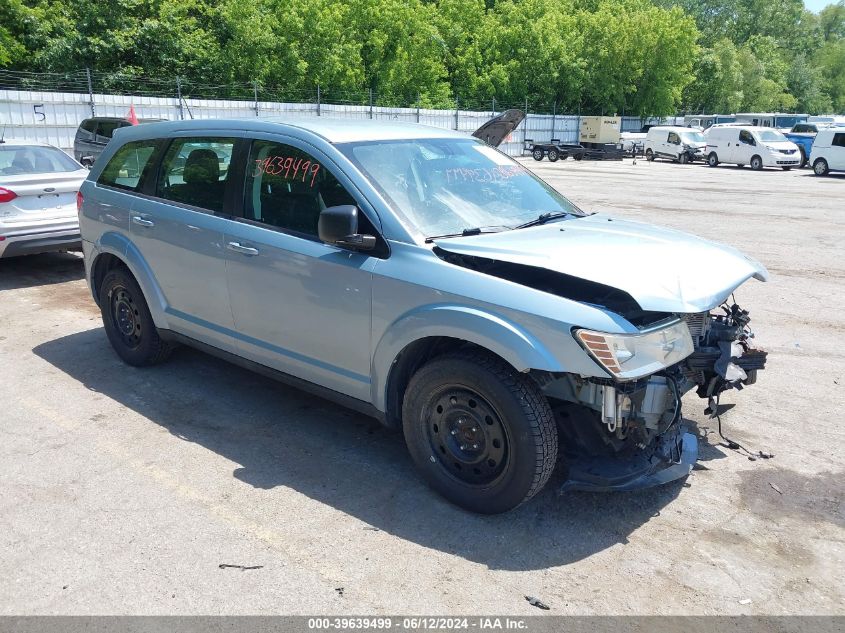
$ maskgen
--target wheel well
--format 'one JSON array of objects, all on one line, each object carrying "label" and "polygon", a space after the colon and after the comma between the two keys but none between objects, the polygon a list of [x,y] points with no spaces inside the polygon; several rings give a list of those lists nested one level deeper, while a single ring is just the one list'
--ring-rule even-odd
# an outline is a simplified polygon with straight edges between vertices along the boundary
[{"label": "wheel well", "polygon": [[118,257],[109,253],[103,253],[96,258],[93,265],[91,275],[91,281],[92,291],[95,301],[99,304],[99,289],[103,279],[108,272],[116,268],[124,268],[128,271],[126,264]]},{"label": "wheel well", "polygon": [[406,346],[393,361],[388,378],[386,400],[385,423],[389,428],[402,428],[401,415],[405,392],[410,381],[416,371],[433,358],[458,350],[475,349],[482,350],[494,355],[494,353],[466,340],[449,337],[427,337],[413,342]]}]

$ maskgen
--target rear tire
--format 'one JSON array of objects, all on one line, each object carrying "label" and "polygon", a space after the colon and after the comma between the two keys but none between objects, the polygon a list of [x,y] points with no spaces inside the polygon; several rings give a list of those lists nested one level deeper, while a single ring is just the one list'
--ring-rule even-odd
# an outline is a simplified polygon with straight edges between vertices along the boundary
[{"label": "rear tire", "polygon": [[813,170],[816,176],[824,176],[828,175],[829,171],[829,167],[825,159],[821,158],[815,161],[813,165]]},{"label": "rear tire", "polygon": [[559,158],[559,154],[558,150],[554,149],[550,149],[547,154],[549,162],[556,162]]},{"label": "rear tire", "polygon": [[804,168],[807,164],[809,159],[808,158],[803,147],[799,147],[801,158],[800,164],[797,166],[800,168]]},{"label": "rear tire", "polygon": [[493,514],[511,510],[529,499],[542,489],[554,469],[558,450],[557,428],[547,400],[535,383],[499,358],[483,351],[445,355],[430,361],[413,376],[406,391],[403,406],[403,430],[410,454],[417,467],[430,486],[454,504],[474,512]]},{"label": "rear tire", "polygon": [[532,157],[537,161],[542,161],[544,156],[544,153],[542,149],[534,149],[532,152]]},{"label": "rear tire", "polygon": [[718,156],[715,152],[711,152],[708,156],[707,161],[709,166],[712,167],[717,167],[719,164]]},{"label": "rear tire", "polygon": [[112,346],[120,358],[129,365],[141,367],[157,364],[167,359],[173,348],[159,336],[141,289],[134,277],[124,268],[117,268],[108,272],[103,279],[99,291],[99,302],[105,331]]},{"label": "rear tire", "polygon": [[763,169],[763,163],[761,157],[757,155],[753,155],[750,161],[750,165],[751,169],[755,171],[759,171]]}]

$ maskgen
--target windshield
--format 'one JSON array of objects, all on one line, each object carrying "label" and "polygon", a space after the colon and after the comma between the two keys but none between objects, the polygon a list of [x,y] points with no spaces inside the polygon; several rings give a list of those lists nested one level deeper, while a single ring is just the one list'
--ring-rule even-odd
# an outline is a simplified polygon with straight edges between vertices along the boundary
[{"label": "windshield", "polygon": [[773,130],[763,130],[758,132],[758,136],[760,141],[765,142],[783,142],[787,141],[786,137],[781,133],[777,131]]},{"label": "windshield", "polygon": [[493,148],[473,139],[412,139],[408,140],[351,143],[338,146],[365,174],[397,211],[427,237],[461,232],[467,229],[507,229],[537,219],[540,214],[559,212],[584,215],[577,207],[517,162]]},{"label": "windshield", "polygon": [[0,145],[0,175],[19,175],[58,172],[70,172],[84,169],[66,154],[57,148],[42,146],[18,146]]},{"label": "windshield", "polygon": [[695,131],[686,131],[681,133],[682,140],[686,143],[693,143],[706,144],[706,140],[704,136],[701,132]]}]

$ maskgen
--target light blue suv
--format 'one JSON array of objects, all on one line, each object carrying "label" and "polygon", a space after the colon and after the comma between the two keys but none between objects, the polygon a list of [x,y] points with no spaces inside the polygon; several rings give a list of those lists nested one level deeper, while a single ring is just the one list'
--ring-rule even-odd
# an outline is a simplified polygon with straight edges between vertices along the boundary
[{"label": "light blue suv", "polygon": [[431,486],[457,505],[482,513],[509,511],[538,492],[559,464],[564,488],[619,490],[658,484],[687,475],[697,456],[695,435],[684,430],[680,396],[693,388],[713,403],[723,390],[753,383],[767,356],[751,346],[747,312],[726,300],[748,278],[767,279],[764,267],[736,250],[674,231],[582,211],[521,165],[487,144],[459,133],[417,125],[317,118],[308,120],[217,120],[157,123],[118,130],[80,190],[80,221],[87,276],[110,342],[124,362],[140,367],[163,361],[179,342],[195,346],[373,415],[390,427],[402,428],[414,462]]}]

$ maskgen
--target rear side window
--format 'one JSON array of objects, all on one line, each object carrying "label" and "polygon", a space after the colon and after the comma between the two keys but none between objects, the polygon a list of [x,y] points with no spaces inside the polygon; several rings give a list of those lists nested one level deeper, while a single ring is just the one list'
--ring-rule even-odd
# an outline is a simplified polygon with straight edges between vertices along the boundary
[{"label": "rear side window", "polygon": [[146,140],[126,144],[116,152],[105,168],[97,181],[98,185],[105,185],[133,191],[139,191],[142,177],[149,168],[157,145],[155,140]]},{"label": "rear side window", "polygon": [[357,203],[353,197],[322,163],[305,152],[295,147],[268,141],[254,141],[247,166],[246,183],[245,218],[285,230],[316,237],[320,211],[328,207]]},{"label": "rear side window", "polygon": [[96,135],[101,138],[96,139],[102,142],[107,142],[112,138],[114,131],[120,127],[122,127],[121,122],[117,121],[101,121],[98,123]]},{"label": "rear side window", "polygon": [[836,146],[845,147],[845,133],[835,133],[831,145]]},{"label": "rear side window", "polygon": [[217,212],[223,211],[225,187],[235,143],[234,138],[187,138],[173,140],[163,160],[156,191],[156,196],[169,200]]},{"label": "rear side window", "polygon": [[96,120],[91,119],[87,119],[81,123],[80,128],[85,131],[91,133],[95,133],[97,123]]}]

